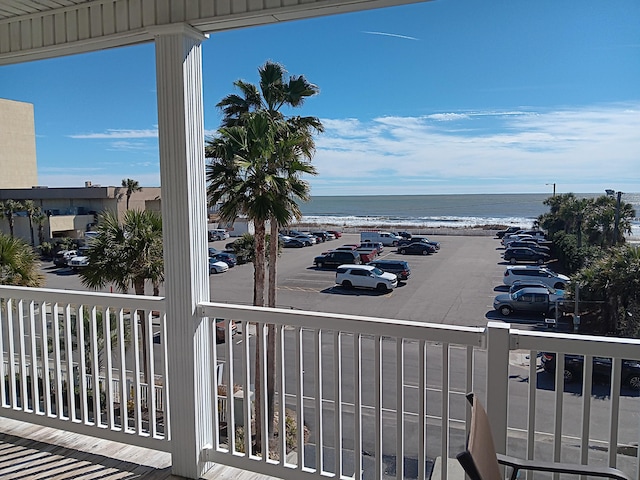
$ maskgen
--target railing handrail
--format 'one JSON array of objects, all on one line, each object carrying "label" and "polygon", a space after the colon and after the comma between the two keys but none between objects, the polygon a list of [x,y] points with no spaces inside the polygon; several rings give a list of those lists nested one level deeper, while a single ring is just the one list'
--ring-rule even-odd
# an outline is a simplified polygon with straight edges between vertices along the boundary
[{"label": "railing handrail", "polygon": [[88,292],[60,290],[45,288],[31,288],[15,286],[0,285],[0,298],[19,298],[24,300],[28,300],[61,304],[91,304],[130,309],[133,299],[139,309],[158,310],[164,310],[165,298],[152,296],[98,292]]},{"label": "railing handrail", "polygon": [[[210,302],[201,302],[199,306],[200,317],[219,318],[228,318],[266,324],[277,324],[303,328],[339,331],[343,333],[357,333],[365,335],[382,335],[437,342],[449,342],[483,348],[485,327],[474,327],[438,324],[407,320],[385,319],[373,317],[321,312],[227,304]],[[455,339],[452,338],[452,333],[456,335]],[[283,315],[287,317],[283,322]]]}]

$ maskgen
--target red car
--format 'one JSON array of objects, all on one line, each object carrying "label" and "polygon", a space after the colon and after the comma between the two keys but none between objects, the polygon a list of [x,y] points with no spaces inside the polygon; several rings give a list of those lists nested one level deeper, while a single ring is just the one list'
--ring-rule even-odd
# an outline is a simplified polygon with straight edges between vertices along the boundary
[{"label": "red car", "polygon": [[326,231],[334,235],[336,239],[339,238],[341,238],[342,234],[342,232],[331,230]]}]

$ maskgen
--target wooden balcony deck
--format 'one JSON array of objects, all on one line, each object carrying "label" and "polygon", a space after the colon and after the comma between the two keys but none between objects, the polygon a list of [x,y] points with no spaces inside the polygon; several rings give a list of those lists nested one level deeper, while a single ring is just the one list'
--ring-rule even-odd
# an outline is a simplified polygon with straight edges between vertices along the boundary
[{"label": "wooden balcony deck", "polygon": [[[171,474],[171,461],[170,454],[81,435],[0,417],[0,476],[3,480],[42,479],[52,480],[75,479],[99,479],[103,480],[132,479],[158,480],[183,478]],[[274,478],[221,465],[217,465],[201,478],[208,480],[268,480]]]}]

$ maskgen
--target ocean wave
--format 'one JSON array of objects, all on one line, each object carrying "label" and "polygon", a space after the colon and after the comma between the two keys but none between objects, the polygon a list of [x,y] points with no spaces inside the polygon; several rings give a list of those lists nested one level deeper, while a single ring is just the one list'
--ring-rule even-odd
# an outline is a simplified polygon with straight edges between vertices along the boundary
[{"label": "ocean wave", "polygon": [[389,226],[412,228],[426,227],[430,228],[447,227],[469,228],[477,226],[488,225],[519,225],[525,228],[532,228],[535,219],[522,217],[470,217],[448,216],[412,217],[386,216],[344,216],[322,215],[308,215],[302,217],[301,222],[306,224],[331,225],[350,227],[360,226],[381,227]]}]

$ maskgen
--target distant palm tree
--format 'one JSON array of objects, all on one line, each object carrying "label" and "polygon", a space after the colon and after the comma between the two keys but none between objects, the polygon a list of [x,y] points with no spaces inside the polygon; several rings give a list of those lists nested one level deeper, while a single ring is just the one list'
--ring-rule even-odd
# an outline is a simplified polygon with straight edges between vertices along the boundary
[{"label": "distant palm tree", "polygon": [[17,239],[4,234],[0,234],[0,284],[8,285],[32,287],[40,287],[44,285],[44,277],[39,271],[40,264],[34,251],[27,243],[20,239]]},{"label": "distant palm tree", "polygon": [[28,217],[30,230],[31,244],[33,246],[35,245],[35,241],[33,227],[33,223],[34,219],[41,211],[40,207],[36,205],[33,200],[25,200],[23,203],[24,210],[26,211]]},{"label": "distant palm tree", "polygon": [[9,199],[3,202],[0,202],[0,218],[5,218],[8,220],[10,232],[10,236],[14,238],[14,214],[17,212],[22,211],[23,208],[21,203],[11,199]]},{"label": "distant palm tree", "polygon": [[138,191],[142,191],[142,187],[140,187],[139,182],[132,179],[128,178],[122,180],[122,187],[126,189],[126,209],[129,210],[129,205],[132,194]]},{"label": "distant palm tree", "polygon": [[37,226],[38,234],[39,245],[41,245],[45,242],[44,231],[44,227],[45,221],[49,218],[40,208],[39,211],[33,216],[33,220]]}]

